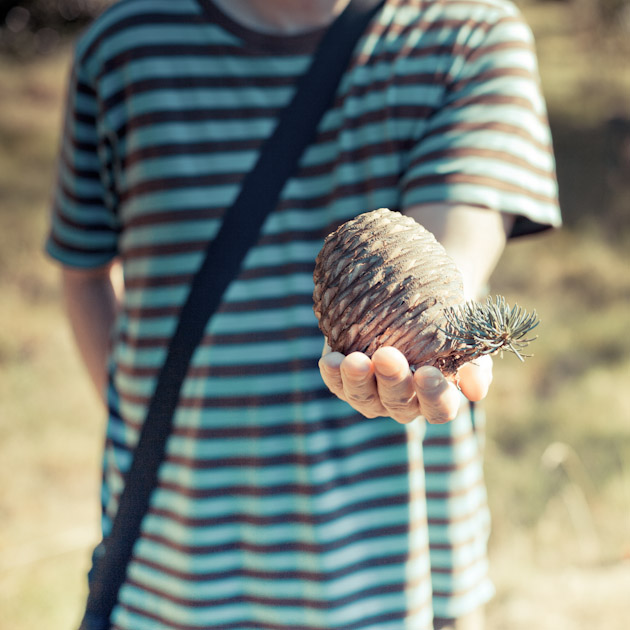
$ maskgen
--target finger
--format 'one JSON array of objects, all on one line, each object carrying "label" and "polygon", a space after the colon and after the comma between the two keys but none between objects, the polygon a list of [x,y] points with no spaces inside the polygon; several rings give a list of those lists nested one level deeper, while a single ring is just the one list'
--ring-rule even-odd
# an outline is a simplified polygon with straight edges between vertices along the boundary
[{"label": "finger", "polygon": [[343,384],[344,398],[358,411],[367,417],[372,417],[388,415],[380,401],[372,362],[364,353],[354,352],[349,355],[342,361],[340,371]]},{"label": "finger", "polygon": [[488,355],[478,357],[475,361],[464,364],[459,370],[457,376],[462,393],[471,401],[479,401],[486,397],[493,378],[493,363],[492,358]]},{"label": "finger", "polygon": [[414,383],[419,402],[421,413],[430,423],[439,424],[453,420],[458,413],[460,401],[460,394],[455,385],[446,380],[438,369],[430,366],[425,366],[418,369],[414,375]]},{"label": "finger", "polygon": [[325,384],[332,393],[343,400],[345,400],[343,389],[343,384],[340,369],[341,364],[345,358],[343,354],[336,352],[329,352],[320,358],[318,365],[319,365],[320,373]]},{"label": "finger", "polygon": [[397,421],[403,423],[408,423],[420,415],[420,410],[411,372],[407,360],[401,352],[392,347],[382,347],[375,352],[372,358],[377,382],[377,387],[381,403],[387,409],[387,414]]}]

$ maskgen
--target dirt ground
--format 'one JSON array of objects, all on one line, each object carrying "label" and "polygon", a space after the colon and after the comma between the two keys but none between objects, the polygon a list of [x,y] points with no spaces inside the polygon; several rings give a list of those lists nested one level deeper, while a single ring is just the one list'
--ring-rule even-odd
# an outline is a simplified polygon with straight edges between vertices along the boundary
[{"label": "dirt ground", "polygon": [[630,626],[630,562],[626,560],[614,564],[585,566],[547,566],[543,563],[534,564],[526,558],[515,557],[506,549],[493,557],[493,572],[498,594],[488,608],[487,630],[628,630]]}]

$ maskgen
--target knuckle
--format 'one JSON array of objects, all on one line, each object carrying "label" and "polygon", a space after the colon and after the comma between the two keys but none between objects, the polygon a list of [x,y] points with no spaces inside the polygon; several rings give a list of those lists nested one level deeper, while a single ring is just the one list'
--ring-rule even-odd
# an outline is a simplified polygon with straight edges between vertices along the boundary
[{"label": "knuckle", "polygon": [[419,413],[417,405],[413,405],[408,401],[399,401],[395,402],[389,401],[384,403],[384,405],[391,417],[397,420],[401,420],[408,421],[414,419]]},{"label": "knuckle", "polygon": [[417,410],[414,412],[405,411],[407,412],[395,412],[388,409],[389,416],[398,422],[402,424],[406,424],[413,421],[420,415]]},{"label": "knuckle", "polygon": [[343,394],[343,388],[341,384],[338,380],[331,378],[327,374],[322,373],[322,379],[327,388],[333,393],[341,398]]},{"label": "knuckle", "polygon": [[455,419],[457,412],[455,411],[433,410],[428,411],[430,412],[424,414],[427,421],[432,424],[443,424],[451,421]]},{"label": "knuckle", "polygon": [[373,406],[380,403],[378,396],[373,393],[367,392],[353,392],[347,394],[347,399],[351,404],[363,407],[368,407]]},{"label": "knuckle", "polygon": [[329,387],[328,390],[338,398],[342,400],[347,401],[342,388]]},{"label": "knuckle", "polygon": [[397,402],[391,401],[387,401],[383,404],[391,413],[399,416],[409,413],[409,403]]}]

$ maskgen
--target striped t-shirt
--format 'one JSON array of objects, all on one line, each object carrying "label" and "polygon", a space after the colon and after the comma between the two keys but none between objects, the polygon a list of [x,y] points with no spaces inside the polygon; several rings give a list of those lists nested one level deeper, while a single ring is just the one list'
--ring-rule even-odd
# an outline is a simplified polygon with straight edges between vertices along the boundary
[{"label": "striped t-shirt", "polygon": [[[323,341],[312,310],[312,270],[324,237],[341,222],[361,212],[385,206],[398,211],[419,203],[451,201],[515,214],[517,233],[559,223],[550,139],[530,33],[512,5],[502,0],[388,0],[361,39],[331,107],[279,202],[208,327],[187,374],[158,485],[112,619],[117,630],[173,629],[272,630],[424,630],[431,627],[432,592],[451,589],[449,576],[441,587],[431,578],[428,539],[421,421],[403,426],[387,418],[365,419],[327,392],[317,368]],[[322,30],[288,38],[255,32],[230,19],[206,0],[122,0],[101,16],[77,43],[47,252],[66,266],[94,268],[119,258],[124,268],[125,298],[115,327],[110,358],[109,415],[103,463],[103,529],[108,532],[156,377],[191,279],[248,169],[308,64]],[[471,575],[465,591],[480,600],[486,575]],[[440,514],[446,536],[457,526]]]}]

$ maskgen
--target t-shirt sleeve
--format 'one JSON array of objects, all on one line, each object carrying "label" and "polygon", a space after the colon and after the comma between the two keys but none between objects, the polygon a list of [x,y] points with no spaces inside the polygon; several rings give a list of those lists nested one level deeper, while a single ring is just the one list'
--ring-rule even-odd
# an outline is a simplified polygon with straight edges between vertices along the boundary
[{"label": "t-shirt sleeve", "polygon": [[474,28],[461,28],[453,47],[452,62],[447,74],[443,101],[419,132],[404,179],[403,206],[440,202],[458,203],[489,208],[517,216],[512,236],[534,232],[561,224],[554,159],[545,103],[542,94],[531,31],[518,14],[502,16],[491,25],[480,20]]},{"label": "t-shirt sleeve", "polygon": [[112,174],[111,146],[105,134],[99,134],[98,118],[99,104],[97,94],[82,65],[75,60],[70,77],[66,105],[65,117],[57,164],[57,178],[53,195],[50,228],[45,245],[46,252],[53,258],[65,265],[82,268],[95,268],[106,264],[116,257],[119,230],[116,210],[117,206]]}]

